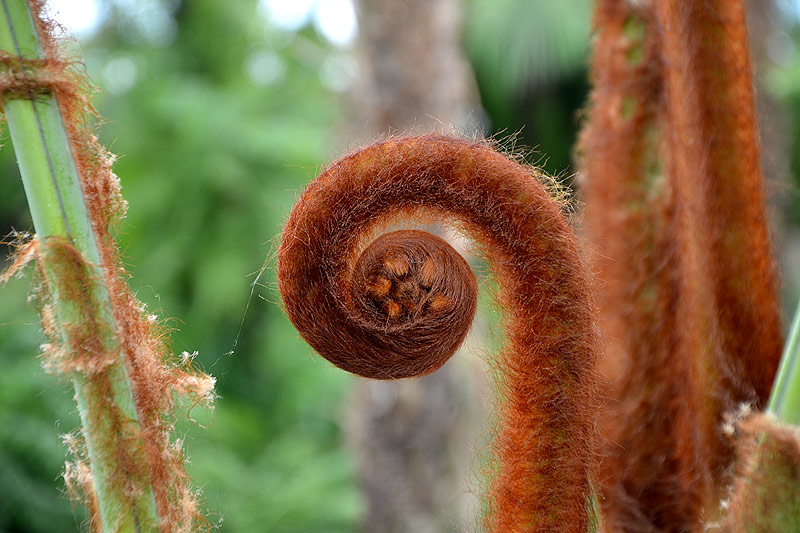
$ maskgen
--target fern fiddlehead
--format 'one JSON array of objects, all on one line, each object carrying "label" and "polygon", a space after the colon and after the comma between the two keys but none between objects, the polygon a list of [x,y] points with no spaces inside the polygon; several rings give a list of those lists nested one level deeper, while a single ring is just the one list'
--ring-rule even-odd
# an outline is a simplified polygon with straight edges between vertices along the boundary
[{"label": "fern fiddlehead", "polygon": [[532,170],[494,151],[490,144],[434,135],[380,141],[329,166],[302,194],[283,231],[278,257],[278,283],[289,318],[315,350],[338,366],[362,376],[390,379],[430,373],[446,361],[466,334],[475,305],[474,277],[462,259],[450,255],[449,246],[421,231],[392,232],[366,247],[363,241],[375,228],[398,217],[418,214],[443,219],[469,234],[481,246],[499,283],[498,302],[504,311],[506,344],[498,361],[498,434],[492,446],[499,464],[490,491],[486,524],[492,531],[587,531],[592,521],[590,506],[594,434],[594,367],[597,345],[592,297],[574,237],[561,211]]}]

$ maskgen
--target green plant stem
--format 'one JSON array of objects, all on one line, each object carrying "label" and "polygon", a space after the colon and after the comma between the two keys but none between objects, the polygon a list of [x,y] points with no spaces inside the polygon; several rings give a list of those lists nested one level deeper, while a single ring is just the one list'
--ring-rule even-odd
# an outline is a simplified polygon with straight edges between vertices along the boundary
[{"label": "green plant stem", "polygon": [[[98,251],[72,152],[57,100],[53,95],[25,98],[3,94],[4,111],[37,235],[41,242],[53,237],[65,239],[80,252],[93,282],[86,288],[94,310],[93,315],[109,333],[102,341],[102,346],[113,349],[121,355],[103,370],[101,378],[75,371],[71,375],[88,454],[103,531],[146,531],[157,529],[158,520],[152,488],[148,485],[142,490],[130,491],[131,483],[119,479],[130,473],[131,466],[125,458],[142,457],[143,444],[139,434],[136,407],[125,364],[115,336],[116,326],[110,312],[110,303],[102,272]],[[26,0],[0,0],[0,49],[22,58],[41,58],[43,50]],[[58,269],[43,253],[44,269],[52,288],[58,324],[70,324],[77,319],[76,305],[58,290],[58,280],[49,279],[57,275]],[[68,333],[61,331],[62,340],[69,344]]]},{"label": "green plant stem", "polygon": [[784,422],[800,426],[800,304],[799,304],[784,348],[780,365],[771,393],[767,409],[771,413],[775,415]]}]

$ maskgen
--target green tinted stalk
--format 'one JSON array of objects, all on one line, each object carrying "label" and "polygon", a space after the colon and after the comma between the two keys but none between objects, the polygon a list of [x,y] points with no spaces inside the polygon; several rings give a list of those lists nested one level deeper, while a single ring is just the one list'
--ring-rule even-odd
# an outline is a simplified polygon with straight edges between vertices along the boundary
[{"label": "green tinted stalk", "polygon": [[[150,531],[158,529],[158,519],[153,492],[148,480],[130,479],[140,461],[145,460],[135,404],[113,319],[96,243],[69,141],[57,100],[52,94],[36,95],[3,94],[4,112],[17,158],[36,233],[44,251],[48,242],[65,242],[81,254],[76,261],[56,247],[39,255],[53,302],[60,339],[67,346],[75,346],[74,330],[87,327],[85,317],[89,317],[97,338],[91,339],[107,353],[118,354],[111,363],[98,370],[75,370],[70,373],[87,446],[100,520],[104,531]],[[21,59],[42,58],[43,52],[28,3],[24,0],[0,0],[0,49]],[[75,298],[76,289],[57,277],[65,272],[76,273],[82,282],[78,288],[79,298]]]},{"label": "green tinted stalk", "polygon": [[800,304],[795,314],[787,342],[784,348],[781,361],[769,401],[767,410],[784,422],[795,425],[800,425]]}]

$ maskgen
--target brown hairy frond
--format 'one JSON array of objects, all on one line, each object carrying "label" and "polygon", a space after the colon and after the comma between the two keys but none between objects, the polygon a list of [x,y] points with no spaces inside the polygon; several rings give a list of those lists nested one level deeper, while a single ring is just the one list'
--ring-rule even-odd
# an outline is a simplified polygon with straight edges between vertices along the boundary
[{"label": "brown hairy frond", "polygon": [[670,156],[667,169],[674,188],[681,267],[680,300],[676,311],[683,323],[678,340],[682,359],[691,365],[689,402],[699,408],[694,429],[700,442],[698,452],[704,457],[714,486],[702,489],[700,503],[710,514],[730,476],[734,448],[720,426],[725,414],[744,402],[760,409],[767,401],[782,349],[776,276],[766,218],[744,7],[743,1],[715,0],[692,1],[665,0],[656,4],[656,12],[662,32],[665,73],[666,118]]},{"label": "brown hairy frond", "polygon": [[734,457],[731,438],[721,430],[726,416],[742,403],[762,407],[768,396],[782,347],[776,281],[765,215],[743,4],[739,0],[630,2],[625,0],[601,0],[597,5],[595,20],[597,38],[592,66],[594,86],[589,119],[579,144],[585,181],[587,235],[594,249],[594,264],[604,289],[600,294],[601,324],[608,341],[601,366],[608,400],[602,425],[610,440],[602,460],[603,503],[609,531],[691,531],[713,518],[731,475]]},{"label": "brown hairy frond", "polygon": [[507,343],[498,362],[499,432],[493,447],[499,462],[490,492],[486,525],[492,531],[585,532],[590,522],[591,473],[594,456],[596,399],[594,368],[597,345],[593,300],[576,242],[557,202],[553,201],[542,184],[540,173],[498,154],[489,143],[431,134],[380,141],[336,161],[306,188],[292,212],[283,231],[278,258],[278,283],[289,318],[314,349],[338,366],[363,376],[390,380],[433,372],[453,353],[469,326],[475,306],[475,278],[465,263],[442,240],[420,231],[391,232],[368,245],[364,241],[371,231],[395,219],[420,213],[454,225],[473,237],[487,257],[500,287],[496,298],[504,311]]},{"label": "brown hairy frond", "polygon": [[604,521],[609,531],[684,531],[695,518],[688,509],[694,509],[694,489],[680,478],[686,439],[692,440],[690,429],[677,426],[696,406],[674,399],[687,397],[687,371],[676,350],[676,278],[679,268],[672,231],[674,207],[670,181],[664,180],[662,138],[664,134],[662,102],[663,86],[659,34],[653,12],[646,6],[618,0],[604,0],[597,4],[594,22],[597,34],[592,65],[593,84],[588,121],[581,134],[579,150],[584,178],[580,191],[585,199],[585,230],[592,244],[593,265],[603,286],[599,292],[600,323],[607,339],[601,366],[606,402],[602,427],[608,438],[601,464]]}]

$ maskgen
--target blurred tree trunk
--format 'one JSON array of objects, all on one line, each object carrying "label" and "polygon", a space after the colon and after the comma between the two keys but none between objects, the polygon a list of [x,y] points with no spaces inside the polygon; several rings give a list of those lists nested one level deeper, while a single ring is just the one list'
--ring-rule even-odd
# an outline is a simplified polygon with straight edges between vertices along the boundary
[{"label": "blurred tree trunk", "polygon": [[357,0],[359,27],[358,55],[360,74],[356,85],[353,124],[356,133],[372,136],[398,130],[442,128],[452,125],[463,130],[478,126],[472,112],[477,109],[478,96],[473,74],[461,48],[462,0]]},{"label": "blurred tree trunk", "polygon": [[[463,530],[477,512],[474,496],[478,489],[467,484],[470,474],[470,451],[477,438],[478,398],[483,371],[475,360],[459,353],[437,373],[420,379],[389,382],[359,381],[348,409],[348,433],[357,456],[359,481],[367,504],[362,530],[368,532],[425,532]],[[356,51],[360,74],[353,93],[350,133],[363,141],[385,133],[454,128],[463,131],[476,128],[472,114],[478,98],[471,70],[460,48],[461,12],[460,0],[359,0],[358,4],[359,38]]]},{"label": "blurred tree trunk", "polygon": [[790,164],[791,141],[789,120],[790,114],[786,107],[765,88],[766,74],[770,66],[786,59],[781,57],[789,53],[787,47],[792,46],[774,0],[747,0],[748,29],[756,89],[756,105],[762,153],[761,161],[765,179],[768,204],[768,213],[775,249],[781,253],[778,258],[782,274],[781,279],[784,311],[790,314],[794,312],[795,302],[786,300],[795,296],[800,282],[796,273],[800,271],[800,234],[787,218],[791,208],[790,193],[792,182]]},{"label": "blurred tree trunk", "polygon": [[756,101],[762,149],[762,166],[768,183],[786,185],[789,174],[789,139],[786,120],[787,112],[764,86],[767,68],[783,53],[779,45],[788,46],[790,42],[788,38],[782,41],[775,37],[786,29],[781,27],[775,0],[746,0],[748,29],[756,89]]}]

